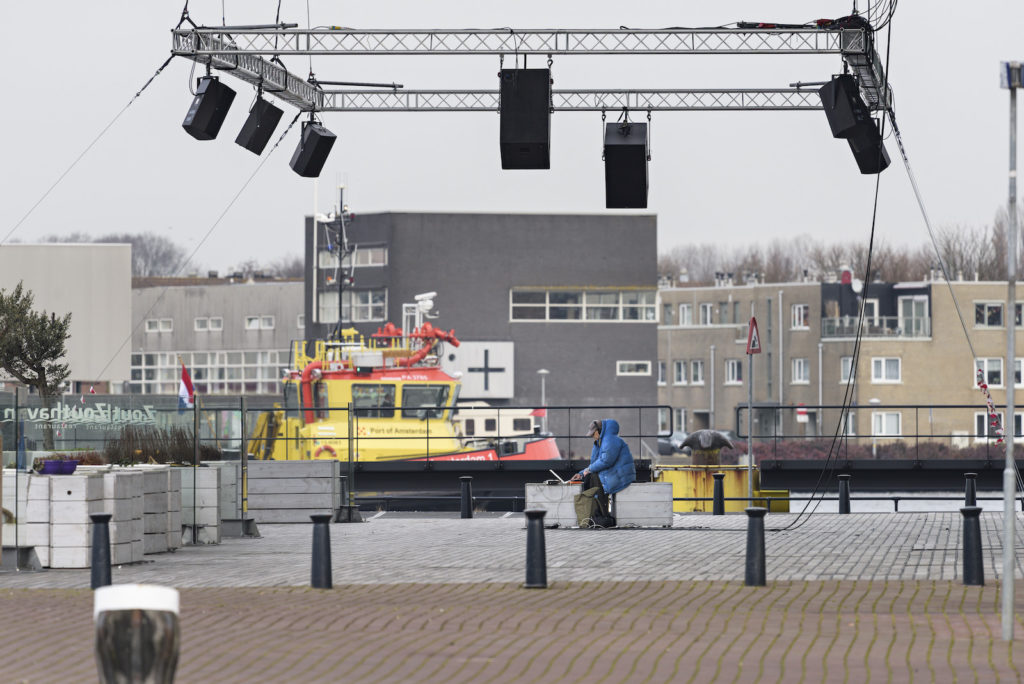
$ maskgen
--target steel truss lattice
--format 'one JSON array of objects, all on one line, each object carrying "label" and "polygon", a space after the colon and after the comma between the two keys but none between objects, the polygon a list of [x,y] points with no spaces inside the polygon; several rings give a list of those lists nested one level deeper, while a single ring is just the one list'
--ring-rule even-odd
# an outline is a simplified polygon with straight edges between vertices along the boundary
[{"label": "steel truss lattice", "polygon": [[[335,29],[282,29],[236,30],[204,27],[172,30],[172,53],[236,76],[305,111],[497,111],[497,92],[474,90],[406,91],[402,90],[327,91],[287,71],[279,58],[300,55],[558,55],[839,54],[853,69],[872,109],[883,108],[885,98],[881,97],[882,70],[866,29],[823,30],[731,29],[611,30],[431,30],[387,31]],[[788,89],[656,90],[559,90],[553,92],[554,111],[596,111],[626,108],[641,110],[803,110],[820,108],[815,91]]]},{"label": "steel truss lattice", "polygon": [[[822,108],[816,90],[777,89],[773,90],[553,90],[552,95],[553,111],[615,111],[625,108],[631,111],[684,111],[815,110]],[[380,90],[324,91],[321,111],[330,112],[381,111],[423,112],[428,111],[499,111],[499,93],[495,91],[472,90],[431,91]]]}]

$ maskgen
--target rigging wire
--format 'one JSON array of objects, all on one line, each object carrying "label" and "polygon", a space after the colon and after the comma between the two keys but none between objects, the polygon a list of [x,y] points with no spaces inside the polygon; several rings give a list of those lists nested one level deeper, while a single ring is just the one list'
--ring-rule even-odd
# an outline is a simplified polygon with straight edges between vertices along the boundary
[{"label": "rigging wire", "polygon": [[0,240],[0,244],[5,244],[11,236],[32,214],[49,195],[92,148],[108,131],[124,113],[138,98],[173,59],[173,55],[165,60],[155,72],[125,105],[59,176],[11,229]]},{"label": "rigging wire", "polygon": [[[169,277],[174,278],[179,276],[190,263],[224,218],[270,157],[290,131],[303,113],[299,111],[279,137],[272,148],[260,161],[252,172],[237,191],[197,244],[191,253],[186,257]],[[100,371],[97,377],[101,377],[124,347],[129,343],[137,330],[142,326],[149,315],[162,300],[171,285],[165,285],[146,312],[142,314],[137,323],[113,353],[110,358]]]}]

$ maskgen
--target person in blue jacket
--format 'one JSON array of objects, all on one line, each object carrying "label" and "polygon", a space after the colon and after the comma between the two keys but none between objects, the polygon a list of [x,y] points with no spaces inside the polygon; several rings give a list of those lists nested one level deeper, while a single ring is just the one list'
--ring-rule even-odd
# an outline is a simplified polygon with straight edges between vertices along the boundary
[{"label": "person in blue jacket", "polygon": [[584,479],[583,490],[599,485],[603,491],[598,494],[602,501],[605,510],[607,511],[607,497],[625,488],[637,479],[632,455],[627,445],[619,436],[619,423],[611,418],[601,421],[592,421],[587,435],[595,440],[591,455],[590,465],[578,474]]}]

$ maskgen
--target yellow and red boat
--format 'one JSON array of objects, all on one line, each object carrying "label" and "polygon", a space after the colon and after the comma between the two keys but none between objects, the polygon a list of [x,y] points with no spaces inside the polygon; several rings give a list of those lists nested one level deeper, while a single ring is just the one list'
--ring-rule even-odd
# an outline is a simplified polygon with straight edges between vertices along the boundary
[{"label": "yellow and red boat", "polygon": [[336,339],[294,342],[291,367],[283,378],[284,405],[260,414],[247,450],[251,458],[287,460],[350,459],[363,462],[414,460],[449,461],[548,460],[561,458],[555,440],[550,436],[531,434],[505,438],[463,438],[454,421],[460,386],[459,379],[445,372],[439,363],[444,345],[460,346],[454,331],[445,331],[425,322],[408,334],[390,322],[367,340],[354,329],[344,329]]}]

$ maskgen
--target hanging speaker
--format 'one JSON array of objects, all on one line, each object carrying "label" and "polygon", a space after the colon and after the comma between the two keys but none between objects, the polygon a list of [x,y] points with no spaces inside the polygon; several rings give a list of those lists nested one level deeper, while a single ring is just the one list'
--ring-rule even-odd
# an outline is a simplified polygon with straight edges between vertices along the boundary
[{"label": "hanging speaker", "polygon": [[500,142],[501,164],[503,169],[549,169],[551,85],[550,69],[501,69],[500,74],[499,106],[500,114]]},{"label": "hanging speaker", "polygon": [[262,153],[280,120],[283,112],[268,101],[261,98],[257,98],[242,128],[235,141],[239,145],[258,155]]},{"label": "hanging speaker", "polygon": [[834,138],[848,138],[858,127],[871,122],[870,110],[861,97],[855,79],[849,75],[838,75],[819,89],[819,95]]},{"label": "hanging speaker", "polygon": [[215,139],[222,125],[235,96],[235,92],[229,87],[221,83],[218,78],[211,76],[204,76],[199,79],[196,94],[188,111],[182,125],[186,132],[198,140],[210,140]]},{"label": "hanging speaker", "polygon": [[605,182],[606,208],[647,208],[648,184],[648,128],[646,123],[612,123],[605,126],[604,149]]},{"label": "hanging speaker", "polygon": [[858,165],[861,174],[877,174],[889,167],[890,161],[878,128],[874,122],[870,122],[856,128],[847,141]]},{"label": "hanging speaker", "polygon": [[297,174],[304,177],[318,177],[326,161],[330,151],[336,139],[335,135],[318,123],[314,122],[303,123],[301,139],[290,161],[290,165]]}]

